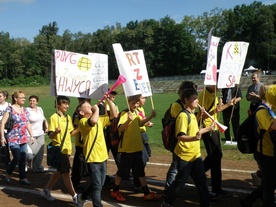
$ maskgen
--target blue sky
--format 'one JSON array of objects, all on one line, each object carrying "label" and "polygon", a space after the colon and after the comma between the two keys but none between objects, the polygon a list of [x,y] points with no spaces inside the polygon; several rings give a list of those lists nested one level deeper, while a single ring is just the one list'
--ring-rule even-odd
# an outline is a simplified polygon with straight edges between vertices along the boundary
[{"label": "blue sky", "polygon": [[[102,29],[107,25],[111,26],[120,23],[124,26],[130,21],[149,19],[159,20],[167,15],[179,23],[184,15],[200,15],[204,12],[209,12],[216,7],[226,9],[234,8],[237,5],[245,4],[247,5],[253,3],[253,0],[0,0],[0,32],[9,32],[12,38],[23,37],[32,41],[34,36],[38,34],[42,26],[47,25],[55,20],[58,25],[60,35],[67,29],[74,33],[81,31],[83,33],[93,32],[98,29]],[[262,3],[267,4],[275,4],[276,0],[263,0]]]}]

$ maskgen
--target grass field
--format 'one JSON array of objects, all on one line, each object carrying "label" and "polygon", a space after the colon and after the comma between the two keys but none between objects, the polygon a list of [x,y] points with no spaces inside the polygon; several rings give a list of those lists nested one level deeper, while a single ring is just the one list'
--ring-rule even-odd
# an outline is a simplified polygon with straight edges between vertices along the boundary
[{"label": "grass field", "polygon": [[[156,118],[152,119],[154,126],[146,130],[150,139],[150,143],[152,147],[153,153],[170,153],[163,149],[161,137],[161,130],[162,128],[161,123],[161,119],[169,105],[177,99],[177,94],[170,94],[153,94],[152,98],[147,98],[147,103],[146,101],[145,108],[146,114],[150,114],[153,105],[155,110],[157,114]],[[22,90],[25,94],[27,98],[25,102],[25,106],[29,106],[28,97],[31,95],[37,95],[39,98],[39,105],[43,108],[45,116],[48,119],[55,112],[54,103],[54,97],[49,95],[50,93],[50,86],[38,86],[36,87],[15,87],[3,88],[0,90],[7,90],[10,95],[8,102],[11,102],[11,95],[14,91],[18,90]],[[240,153],[238,153],[235,146],[223,146],[224,151],[224,156],[229,156],[225,153],[229,153],[229,155],[235,159],[241,159],[245,157],[251,158],[251,156],[243,155]],[[243,91],[243,98],[241,101],[241,122],[245,119],[247,115],[247,111],[249,107],[249,102],[245,98],[245,91]],[[119,110],[127,109],[126,99],[124,95],[117,95],[115,103],[119,106]],[[68,113],[71,117],[77,105],[77,98],[73,97],[70,97],[70,101],[71,101]],[[96,104],[98,100],[92,100],[92,104]],[[219,122],[222,123],[222,116],[219,116]],[[224,140],[224,136],[222,133],[221,136],[222,140]],[[46,143],[50,142],[48,137],[47,137]],[[203,152],[204,155],[204,149]]]}]

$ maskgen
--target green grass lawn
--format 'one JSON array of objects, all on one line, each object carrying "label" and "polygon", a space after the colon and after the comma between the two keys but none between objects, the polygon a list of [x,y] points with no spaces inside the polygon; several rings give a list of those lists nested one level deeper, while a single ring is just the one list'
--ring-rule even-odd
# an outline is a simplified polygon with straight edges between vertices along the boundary
[{"label": "green grass lawn", "polygon": [[[147,115],[151,114],[152,104],[157,114],[156,118],[152,119],[154,126],[150,128],[147,128],[147,132],[150,139],[150,143],[152,147],[154,153],[170,153],[164,149],[162,144],[161,133],[162,127],[161,123],[161,119],[169,106],[173,102],[178,99],[177,94],[170,94],[153,94],[152,98],[148,97],[144,108]],[[25,106],[28,106],[28,97],[31,95],[37,95],[39,98],[39,105],[43,108],[45,116],[48,119],[55,112],[54,103],[54,97],[49,95],[50,93],[50,86],[39,86],[37,87],[17,87],[3,88],[0,90],[7,90],[11,96],[12,93],[17,90],[21,90],[25,93],[27,98],[25,102]],[[247,117],[247,113],[249,106],[249,102],[245,98],[245,92],[243,92],[243,98],[241,101],[241,122]],[[122,110],[128,107],[127,106],[126,99],[124,95],[117,95],[115,103],[119,106],[119,110]],[[70,97],[70,101],[71,101],[68,113],[71,117],[77,105],[77,98],[73,97]],[[229,151],[229,156],[235,157],[234,155],[237,151],[235,146],[223,146],[223,149]],[[245,157],[239,153],[240,155],[234,159],[239,159]],[[221,114],[219,117],[219,122],[223,124]],[[92,104],[96,104],[98,100],[92,100]],[[223,141],[224,141],[224,134],[220,134]],[[46,143],[50,142],[48,137],[47,137]],[[11,98],[7,99],[10,103]],[[118,90],[121,90],[120,86]],[[204,149],[203,152],[204,155]],[[247,157],[247,155],[244,156]]]}]

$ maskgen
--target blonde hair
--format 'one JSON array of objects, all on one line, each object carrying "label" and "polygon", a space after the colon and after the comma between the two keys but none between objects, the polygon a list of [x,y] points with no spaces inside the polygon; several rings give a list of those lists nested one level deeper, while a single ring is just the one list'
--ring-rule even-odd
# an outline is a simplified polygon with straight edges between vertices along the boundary
[{"label": "blonde hair", "polygon": [[18,98],[20,94],[24,94],[24,92],[20,90],[16,91],[12,94],[12,104],[15,104],[16,103],[15,98]]},{"label": "blonde hair", "polygon": [[272,108],[276,108],[276,85],[272,85],[268,90],[266,93],[266,99],[269,104],[271,104]]},{"label": "blonde hair", "polygon": [[259,95],[261,100],[266,100],[266,94],[269,89],[272,85],[273,84],[263,84],[263,86],[262,84],[260,88]]}]

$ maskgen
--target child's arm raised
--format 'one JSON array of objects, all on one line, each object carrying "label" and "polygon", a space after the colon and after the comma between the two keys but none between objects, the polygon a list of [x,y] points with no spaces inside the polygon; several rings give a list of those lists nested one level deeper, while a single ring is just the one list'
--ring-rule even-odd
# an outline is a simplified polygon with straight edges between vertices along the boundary
[{"label": "child's arm raised", "polygon": [[150,116],[145,118],[146,119],[141,120],[140,125],[141,126],[142,126],[152,119],[152,118],[156,117],[156,113],[155,110],[152,110],[152,112]]},{"label": "child's arm raised", "polygon": [[109,105],[110,109],[110,117],[109,117],[111,121],[113,118],[117,118],[118,114],[117,116],[117,110],[115,105],[112,101],[108,96],[105,96],[106,101]]},{"label": "child's arm raised", "polygon": [[99,117],[99,108],[96,103],[93,107],[92,105],[91,111],[92,109],[92,115],[89,119],[91,126],[93,126],[97,124]]}]

